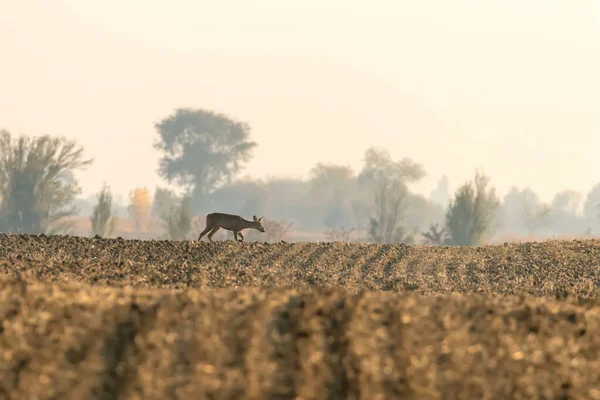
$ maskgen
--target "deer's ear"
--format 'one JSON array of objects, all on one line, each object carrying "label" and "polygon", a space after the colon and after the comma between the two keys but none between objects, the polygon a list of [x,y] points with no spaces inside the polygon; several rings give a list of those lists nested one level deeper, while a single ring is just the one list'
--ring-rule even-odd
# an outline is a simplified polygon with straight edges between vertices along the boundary
[{"label": "deer's ear", "polygon": [[263,217],[260,217],[258,220],[259,222],[262,221]]},{"label": "deer's ear", "polygon": [[254,221],[257,221],[257,217],[254,215],[253,217]]}]

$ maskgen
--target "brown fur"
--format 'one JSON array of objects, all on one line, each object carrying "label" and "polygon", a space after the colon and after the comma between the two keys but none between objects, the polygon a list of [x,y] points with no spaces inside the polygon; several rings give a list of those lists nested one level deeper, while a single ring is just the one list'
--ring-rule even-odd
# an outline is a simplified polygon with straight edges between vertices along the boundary
[{"label": "brown fur", "polygon": [[264,233],[265,231],[261,222],[263,217],[258,218],[253,215],[253,221],[246,220],[240,216],[222,213],[212,213],[207,215],[206,220],[206,227],[200,234],[198,238],[199,242],[203,236],[208,233],[208,240],[213,243],[212,236],[221,228],[234,232],[234,240],[238,241],[238,234],[243,242],[244,238],[240,230],[248,228],[252,228]]}]

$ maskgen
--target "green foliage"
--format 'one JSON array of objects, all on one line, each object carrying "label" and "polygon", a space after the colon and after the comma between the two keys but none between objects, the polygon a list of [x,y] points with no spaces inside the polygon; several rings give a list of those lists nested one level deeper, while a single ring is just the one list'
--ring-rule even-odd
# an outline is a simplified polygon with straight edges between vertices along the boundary
[{"label": "green foliage", "polygon": [[369,222],[369,234],[376,243],[388,243],[393,242],[414,243],[414,234],[407,234],[407,229],[402,224],[404,215],[409,205],[408,199],[409,195],[407,184],[419,181],[425,176],[425,169],[420,165],[407,158],[394,162],[387,151],[371,148],[365,152],[365,165],[359,176],[359,182],[370,195],[372,213]]},{"label": "green foliage", "polygon": [[31,138],[23,135],[14,141],[9,132],[3,129],[0,133],[0,192],[1,196],[0,231],[20,233],[53,233],[63,231],[68,228],[63,218],[74,215],[76,210],[72,203],[75,198],[81,191],[73,175],[74,170],[92,165],[93,159],[83,159],[83,148],[63,137],[54,137],[47,135]]},{"label": "green foliage", "polygon": [[192,227],[192,216],[189,197],[185,196],[173,205],[171,207],[169,211],[166,215],[162,215],[166,226],[166,233],[171,240],[182,240],[187,238],[191,231]]},{"label": "green foliage", "polygon": [[192,192],[195,201],[204,202],[212,191],[219,186],[229,182],[240,171],[242,164],[250,159],[252,150],[257,144],[249,140],[250,128],[247,123],[234,121],[226,115],[203,109],[177,108],[175,112],[154,125],[160,137],[155,141],[154,147],[164,154],[160,160],[159,174],[169,182],[178,184]]},{"label": "green foliage", "polygon": [[500,203],[496,196],[494,188],[487,190],[487,186],[489,182],[489,178],[477,171],[474,184],[470,181],[459,188],[456,193],[454,200],[450,202],[446,215],[446,229],[449,233],[451,238],[452,244],[462,246],[481,245],[486,239],[486,235],[490,233],[495,216]]},{"label": "green foliage", "polygon": [[101,236],[102,237],[109,237],[114,231],[115,225],[115,221],[112,209],[112,194],[108,186],[105,182],[97,197],[97,203],[94,207],[93,212],[90,218],[92,227],[92,234]]}]

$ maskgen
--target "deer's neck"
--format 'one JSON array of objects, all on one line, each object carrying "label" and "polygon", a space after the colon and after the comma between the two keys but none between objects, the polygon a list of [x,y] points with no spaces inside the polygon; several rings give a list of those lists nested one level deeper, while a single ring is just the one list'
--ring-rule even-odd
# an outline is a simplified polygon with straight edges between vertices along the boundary
[{"label": "deer's neck", "polygon": [[242,219],[244,227],[250,228],[254,225],[252,221],[247,220],[243,218]]}]

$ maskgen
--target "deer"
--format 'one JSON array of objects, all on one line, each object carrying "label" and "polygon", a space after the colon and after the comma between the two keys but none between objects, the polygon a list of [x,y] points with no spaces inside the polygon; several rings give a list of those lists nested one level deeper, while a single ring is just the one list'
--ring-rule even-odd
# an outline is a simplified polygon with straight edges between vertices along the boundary
[{"label": "deer", "polygon": [[252,228],[264,233],[265,231],[261,221],[262,221],[263,217],[258,218],[253,215],[253,221],[247,220],[238,215],[227,214],[223,213],[212,213],[207,215],[206,220],[206,227],[200,234],[197,241],[200,241],[204,235],[208,233],[208,238],[210,242],[213,242],[212,237],[220,228],[222,228],[233,232],[235,241],[239,241],[237,237],[239,235],[241,239],[240,242],[243,242],[244,237],[240,231],[247,228]]}]

